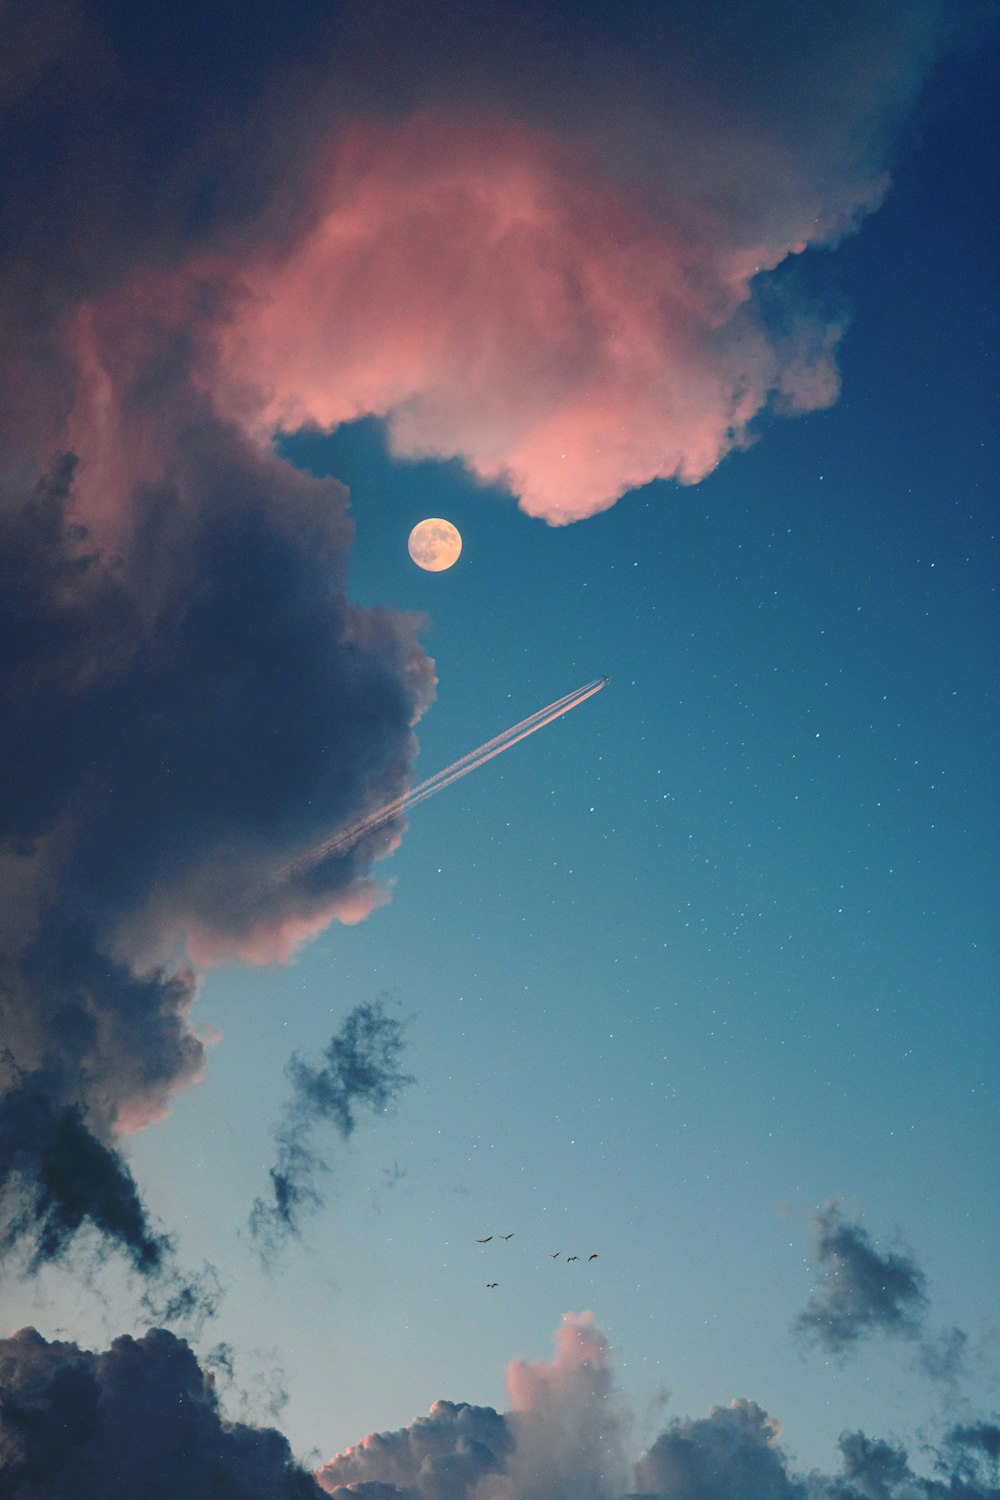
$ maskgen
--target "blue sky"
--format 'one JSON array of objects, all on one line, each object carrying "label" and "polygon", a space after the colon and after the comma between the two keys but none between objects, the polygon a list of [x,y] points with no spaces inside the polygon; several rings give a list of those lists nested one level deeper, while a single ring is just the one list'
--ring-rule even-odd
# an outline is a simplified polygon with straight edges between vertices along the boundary
[{"label": "blue sky", "polygon": [[[285,965],[227,965],[204,974],[191,1020],[220,1029],[201,1082],[176,1094],[166,1120],[118,1142],[153,1221],[174,1234],[181,1264],[217,1266],[225,1295],[214,1319],[184,1332],[202,1359],[222,1341],[234,1350],[233,1411],[273,1423],[263,1391],[287,1393],[277,1423],[302,1459],[326,1460],[373,1429],[399,1430],[441,1397],[505,1410],[504,1365],[546,1357],[562,1314],[590,1310],[609,1341],[620,1402],[632,1413],[630,1458],[647,1448],[667,1421],[747,1397],[778,1419],[794,1471],[834,1470],[838,1435],[859,1428],[919,1451],[952,1424],[995,1413],[998,1214],[996,1193],[997,505],[994,38],[981,31],[935,63],[895,138],[892,188],[855,235],[788,260],[768,276],[769,296],[821,308],[842,326],[839,399],[827,409],[755,418],[750,446],[727,455],[696,485],[659,478],[569,526],[526,515],[502,486],[475,479],[459,457],[398,458],[379,416],[277,436],[276,452],[297,469],[346,484],[354,526],[347,589],[357,607],[422,613],[421,643],[435,664],[437,694],[418,725],[414,783],[588,678],[609,674],[607,690],[411,813],[399,849],[373,867],[392,899],[355,926],[334,922]],[[266,1189],[292,1052],[315,1059],[355,1006],[380,1000],[406,1030],[402,1067],[415,1081],[345,1141],[318,1124],[324,1202],[264,1267],[246,1226],[252,1200]],[[877,1321],[841,1352],[795,1336],[792,1326],[818,1288],[815,1215],[833,1199],[879,1250],[920,1268],[928,1298],[918,1333],[896,1337]],[[7,1276],[5,1334],[25,1323],[92,1349],[144,1326],[135,1279],[114,1256],[87,1271],[75,1253],[31,1276]],[[405,552],[409,528],[427,514],[453,520],[465,542],[459,564],[442,575],[418,572]],[[922,1349],[955,1327],[968,1336],[957,1379],[932,1378],[918,1363]]]}]

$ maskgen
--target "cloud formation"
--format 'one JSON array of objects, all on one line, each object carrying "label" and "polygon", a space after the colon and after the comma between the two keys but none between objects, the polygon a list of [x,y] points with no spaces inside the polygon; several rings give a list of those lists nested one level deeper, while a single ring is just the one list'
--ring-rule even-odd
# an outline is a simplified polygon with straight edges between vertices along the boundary
[{"label": "cloud formation", "polygon": [[[626,7],[611,26],[608,15],[574,19],[564,11],[556,28],[500,5],[477,7],[473,23],[436,4],[356,20],[353,57],[372,85],[360,120],[343,123],[311,172],[314,223],[294,245],[248,258],[238,272],[246,291],[221,335],[221,364],[205,371],[254,430],[336,425],[368,413],[386,417],[393,447],[401,456],[460,456],[479,478],[509,486],[529,513],[561,525],[606,508],[627,490],[659,477],[695,483],[752,436],[762,411],[811,411],[835,401],[841,317],[822,314],[771,272],[812,245],[829,245],[856,226],[884,196],[893,132],[931,56],[936,6],[848,4],[827,20],[781,0],[735,18],[731,7]],[[768,55],[780,36],[780,81]],[[398,56],[386,39],[406,35]]]},{"label": "cloud formation", "polygon": [[755,1402],[736,1398],[726,1407],[714,1407],[707,1418],[673,1421],[634,1467],[634,1486],[645,1495],[667,1497],[671,1500],[696,1500],[710,1496],[715,1500],[739,1500],[752,1495],[755,1500],[800,1500],[805,1495],[801,1483],[790,1476],[778,1442],[781,1427]]},{"label": "cloud formation", "polygon": [[924,1274],[911,1256],[893,1252],[879,1253],[866,1230],[859,1223],[850,1221],[836,1202],[829,1203],[815,1218],[817,1233],[814,1255],[821,1285],[795,1323],[796,1332],[836,1355],[844,1353],[860,1340],[876,1333],[908,1338],[918,1338],[927,1304]]},{"label": "cloud formation", "polygon": [[115,1340],[107,1351],[95,1354],[68,1342],[48,1342],[30,1328],[0,1342],[0,1491],[23,1500],[108,1500],[217,1494],[231,1500],[315,1500],[326,1494],[345,1500],[652,1500],[996,1500],[1000,1492],[1000,1428],[994,1418],[957,1424],[924,1448],[928,1472],[917,1472],[900,1444],[854,1431],[841,1436],[838,1473],[796,1473],[781,1445],[779,1424],[751,1399],[738,1398],[698,1419],[674,1419],[635,1463],[625,1460],[628,1418],[615,1395],[607,1342],[588,1314],[564,1317],[553,1360],[514,1363],[508,1368],[509,1411],[443,1399],[404,1429],[371,1434],[309,1475],[295,1462],[285,1438],[273,1428],[224,1418],[213,1375],[200,1368],[188,1344],[162,1329]]},{"label": "cloud formation", "polygon": [[312,1065],[294,1053],[286,1069],[293,1090],[275,1137],[278,1157],[269,1171],[270,1187],[269,1196],[256,1198],[250,1216],[250,1230],[263,1254],[272,1255],[287,1236],[299,1234],[303,1213],[321,1207],[320,1179],[329,1169],[326,1153],[312,1142],[318,1126],[329,1123],[342,1140],[349,1140],[355,1129],[359,1110],[384,1113],[406,1086],[416,1080],[400,1071],[399,1062],[404,1042],[402,1022],[387,1014],[383,1002],[359,1004],[348,1014],[341,1029],[326,1045],[319,1065]]},{"label": "cloud formation", "polygon": [[[119,494],[128,523],[113,554],[95,546],[73,512],[75,461],[66,457],[24,498],[1,511],[5,586],[0,612],[3,710],[10,729],[9,773],[0,800],[7,900],[0,938],[7,1065],[4,1155],[42,1208],[18,1110],[41,1107],[63,1127],[52,1143],[68,1147],[67,1124],[90,1134],[94,1162],[120,1135],[161,1117],[172,1094],[201,1076],[205,1047],[188,1022],[198,980],[183,951],[202,961],[238,955],[258,962],[285,957],[301,937],[336,918],[356,922],[383,898],[369,876],[370,861],[399,831],[392,827],[293,879],[272,878],[323,833],[404,791],[415,743],[410,727],[429,699],[434,679],[413,618],[353,607],[343,591],[351,532],[341,486],[307,477],[260,452],[204,409],[180,374],[159,375],[186,419],[161,434],[168,474]],[[77,1205],[59,1219],[65,1229],[79,1213],[119,1240],[107,1214]],[[144,1264],[156,1259],[146,1231],[127,1240]]]},{"label": "cloud formation", "polygon": [[307,1472],[294,1462],[286,1439],[275,1430],[224,1421],[211,1378],[200,1369],[190,1346],[164,1329],[153,1329],[138,1340],[123,1335],[99,1355],[65,1342],[48,1342],[30,1327],[0,1342],[0,1490],[21,1500],[133,1500],[139,1495],[175,1500],[182,1496],[216,1495],[227,1500],[309,1500],[322,1494]]},{"label": "cloud formation", "polygon": [[383,899],[370,865],[400,835],[397,823],[288,880],[280,873],[333,828],[404,792],[434,674],[411,617],[354,607],[345,593],[351,530],[342,487],[294,471],[270,449],[276,427],[383,414],[398,452],[455,454],[554,524],[586,516],[657,474],[693,481],[750,437],[763,409],[811,410],[834,399],[839,321],[804,304],[779,268],[809,244],[832,244],[881,201],[893,134],[935,49],[935,5],[848,0],[831,19],[785,0],[737,17],[730,6],[592,6],[537,13],[497,0],[458,15],[449,3],[304,2],[292,29],[280,4],[132,8],[69,0],[48,8],[7,0],[0,129],[0,708],[6,757],[0,804],[0,1002],[7,1053],[1,1068],[0,1171],[17,1196],[4,1230],[37,1261],[61,1255],[86,1225],[120,1245],[139,1270],[162,1266],[165,1250],[117,1148],[122,1135],[160,1118],[173,1095],[202,1076],[205,1042],[190,1026],[200,964],[281,959],[333,920],[360,921]]}]

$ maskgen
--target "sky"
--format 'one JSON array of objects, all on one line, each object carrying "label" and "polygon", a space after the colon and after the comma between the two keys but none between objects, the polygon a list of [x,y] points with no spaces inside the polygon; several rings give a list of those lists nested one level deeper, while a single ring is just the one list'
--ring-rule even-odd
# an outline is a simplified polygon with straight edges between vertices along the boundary
[{"label": "sky", "polygon": [[[997,566],[996,9],[970,4],[687,4],[346,3],[154,5],[4,5],[0,419],[0,1042],[0,1490],[27,1500],[135,1495],[461,1500],[978,1500],[1000,1494],[997,928]],[[416,785],[552,702],[603,676],[607,686],[424,803],[379,817]],[[463,552],[447,572],[416,568],[406,538],[425,516],[457,525]]]}]

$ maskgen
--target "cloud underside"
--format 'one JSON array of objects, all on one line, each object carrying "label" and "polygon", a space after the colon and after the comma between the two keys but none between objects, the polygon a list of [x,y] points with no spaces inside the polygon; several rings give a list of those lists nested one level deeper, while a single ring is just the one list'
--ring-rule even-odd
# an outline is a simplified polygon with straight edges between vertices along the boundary
[{"label": "cloud underside", "polygon": [[158,1275],[169,1258],[167,1239],[152,1228],[116,1142],[164,1115],[173,1094],[201,1077],[206,1049],[189,1022],[199,980],[188,958],[275,960],[334,919],[358,921],[384,898],[370,875],[372,861],[399,833],[391,827],[293,877],[287,862],[330,831],[405,791],[415,744],[411,727],[433,692],[433,667],[417,643],[416,618],[353,607],[342,590],[350,538],[343,490],[253,450],[239,432],[211,414],[176,373],[164,384],[183,399],[187,421],[163,434],[171,481],[132,487],[116,551],[100,548],[74,517],[76,461],[65,456],[30,491],[1,511],[0,690],[12,729],[0,806],[6,900],[0,922],[0,1009],[4,1050],[0,1060],[0,1177],[16,1205],[2,1225],[8,1245],[24,1244],[33,1266],[65,1256],[78,1229],[89,1227],[121,1247],[139,1272]]},{"label": "cloud underside", "polygon": [[30,1500],[72,1495],[74,1500],[130,1500],[137,1494],[157,1496],[216,1494],[230,1500],[321,1500],[324,1495],[367,1500],[743,1500],[996,1500],[1000,1428],[993,1420],[954,1425],[928,1453],[932,1475],[917,1474],[901,1446],[853,1432],[842,1436],[839,1474],[794,1473],[781,1446],[779,1425],[751,1400],[737,1399],[699,1419],[674,1419],[635,1464],[625,1458],[628,1420],[615,1395],[607,1342],[588,1314],[564,1317],[552,1360],[513,1363],[508,1370],[508,1411],[444,1400],[403,1430],[373,1433],[310,1475],[295,1460],[279,1431],[225,1419],[213,1384],[185,1342],[159,1328],[138,1339],[123,1337],[101,1354],[45,1339],[29,1328],[0,1343],[0,1479],[5,1491]]}]

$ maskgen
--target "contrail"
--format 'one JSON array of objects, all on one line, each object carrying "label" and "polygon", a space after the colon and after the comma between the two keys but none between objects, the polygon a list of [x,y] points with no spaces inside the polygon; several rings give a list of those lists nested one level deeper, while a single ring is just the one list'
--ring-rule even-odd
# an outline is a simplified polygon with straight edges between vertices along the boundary
[{"label": "contrail", "polygon": [[410,790],[330,837],[307,854],[285,867],[280,878],[293,878],[306,872],[331,854],[343,852],[364,836],[473,771],[526,737],[571,710],[602,689],[610,679],[602,676],[568,694],[509,728]]}]

